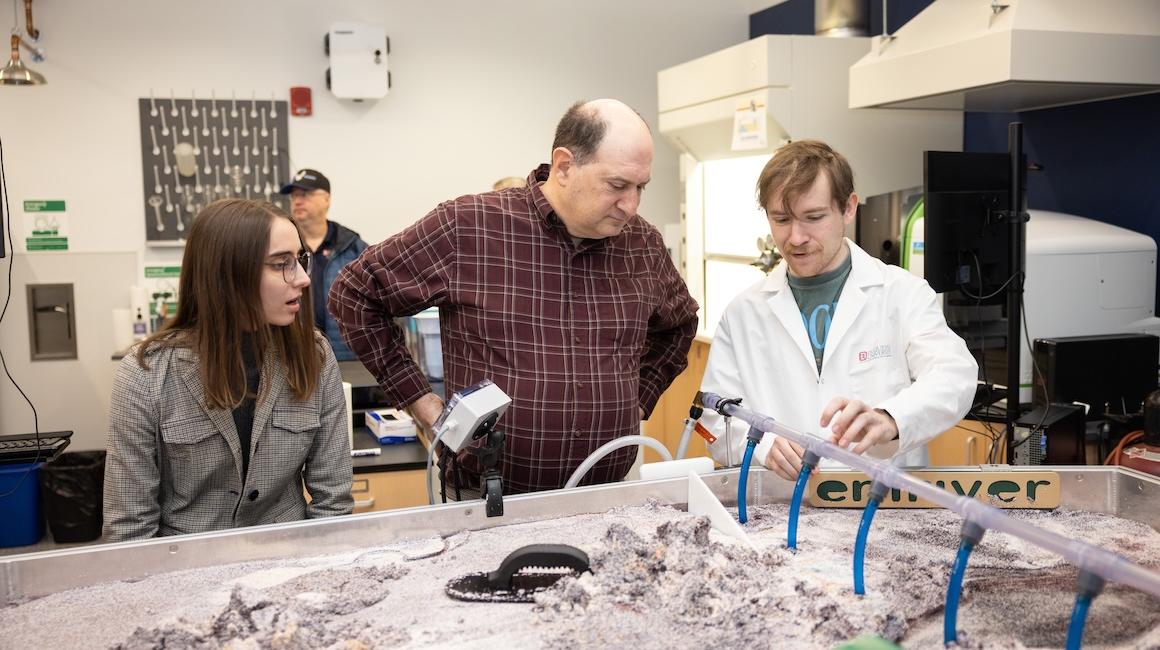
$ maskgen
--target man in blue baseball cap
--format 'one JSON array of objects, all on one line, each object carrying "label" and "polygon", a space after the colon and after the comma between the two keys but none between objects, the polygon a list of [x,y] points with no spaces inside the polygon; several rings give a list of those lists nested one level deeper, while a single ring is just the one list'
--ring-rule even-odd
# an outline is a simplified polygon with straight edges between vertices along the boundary
[{"label": "man in blue baseball cap", "polygon": [[355,360],[355,356],[342,339],[337,323],[327,310],[326,306],[329,289],[342,267],[357,258],[367,245],[357,233],[328,218],[331,196],[331,186],[327,177],[317,170],[305,168],[296,172],[291,181],[280,189],[280,193],[290,197],[291,215],[302,231],[307,247],[313,252],[313,261],[310,269],[314,312],[316,326],[326,335],[338,360]]}]

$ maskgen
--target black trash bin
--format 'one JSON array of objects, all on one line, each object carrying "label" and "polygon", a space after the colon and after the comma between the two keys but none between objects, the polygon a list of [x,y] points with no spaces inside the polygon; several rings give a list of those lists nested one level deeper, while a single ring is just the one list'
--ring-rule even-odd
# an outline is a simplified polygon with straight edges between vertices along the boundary
[{"label": "black trash bin", "polygon": [[63,452],[54,460],[44,465],[40,473],[42,504],[49,528],[55,541],[65,543],[91,541],[101,537],[103,520],[103,485],[106,451]]}]

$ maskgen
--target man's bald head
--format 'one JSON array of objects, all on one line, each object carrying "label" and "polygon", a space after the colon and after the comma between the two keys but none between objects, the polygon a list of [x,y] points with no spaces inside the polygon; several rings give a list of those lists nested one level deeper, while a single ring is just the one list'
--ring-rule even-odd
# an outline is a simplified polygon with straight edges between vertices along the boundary
[{"label": "man's bald head", "polygon": [[610,131],[616,131],[618,135],[632,139],[643,138],[651,142],[651,132],[646,122],[635,110],[618,100],[606,98],[579,102],[572,105],[558,123],[552,149],[566,148],[572,153],[575,164],[583,165],[594,155]]},{"label": "man's bald head", "polygon": [[621,102],[609,98],[574,104],[562,118],[557,128],[548,180],[541,186],[545,196],[574,239],[600,239],[618,235],[629,222],[636,217],[641,195],[651,176],[653,145],[649,128],[640,115]]}]

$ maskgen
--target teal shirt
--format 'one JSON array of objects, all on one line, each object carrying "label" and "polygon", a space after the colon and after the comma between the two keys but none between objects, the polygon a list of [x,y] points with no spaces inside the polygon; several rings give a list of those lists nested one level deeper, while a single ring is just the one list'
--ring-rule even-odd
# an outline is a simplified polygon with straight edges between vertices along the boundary
[{"label": "teal shirt", "polygon": [[813,352],[819,374],[821,371],[826,342],[839,297],[852,267],[852,255],[847,255],[843,263],[832,271],[811,277],[797,277],[787,274],[787,279],[799,309]]}]

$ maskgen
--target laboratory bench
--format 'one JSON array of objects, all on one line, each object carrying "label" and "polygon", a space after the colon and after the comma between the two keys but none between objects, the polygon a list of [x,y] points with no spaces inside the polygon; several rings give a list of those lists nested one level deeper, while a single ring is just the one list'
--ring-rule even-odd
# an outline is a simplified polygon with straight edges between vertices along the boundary
[{"label": "laboratory bench", "polygon": [[[355,514],[360,513],[427,505],[426,471],[427,449],[420,441],[392,444],[380,444],[364,425],[365,413],[371,409],[391,407],[373,375],[358,361],[339,361],[342,380],[352,385],[353,449],[380,449],[379,455],[352,457],[353,475],[352,492],[355,502]],[[442,382],[432,380],[432,389],[442,396],[443,388]]]}]

